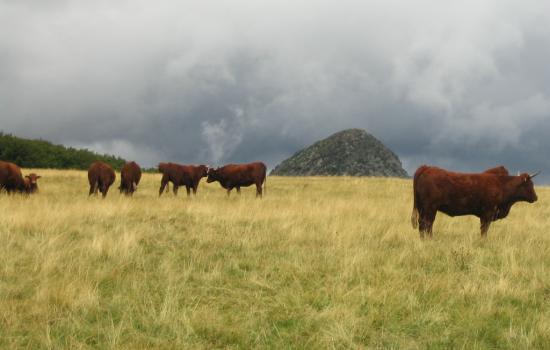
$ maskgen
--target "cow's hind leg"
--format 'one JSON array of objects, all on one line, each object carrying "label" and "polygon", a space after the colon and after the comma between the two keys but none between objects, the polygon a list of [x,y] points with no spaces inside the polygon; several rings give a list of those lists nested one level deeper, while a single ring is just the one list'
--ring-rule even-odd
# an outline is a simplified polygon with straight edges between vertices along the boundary
[{"label": "cow's hind leg", "polygon": [[97,181],[95,182],[91,184],[90,183],[89,196],[90,196],[97,193],[97,188],[99,187]]},{"label": "cow's hind leg", "polygon": [[423,210],[420,214],[419,227],[420,237],[423,238],[425,233],[427,234],[429,238],[432,238],[433,236],[432,230],[433,226],[433,222],[434,222],[437,211],[433,209],[429,208],[431,209]]},{"label": "cow's hind leg", "polygon": [[240,196],[241,192],[239,185],[238,187],[236,187],[237,192]]},{"label": "cow's hind leg", "polygon": [[173,191],[174,195],[178,196],[177,195],[179,187],[178,185],[174,184],[173,187]]},{"label": "cow's hind leg", "polygon": [[109,191],[109,186],[105,185],[102,184],[101,187],[102,198],[105,198],[107,195],[108,189]]},{"label": "cow's hind leg", "polygon": [[188,185],[186,185],[186,192],[188,197],[190,196],[191,192],[191,187]]}]

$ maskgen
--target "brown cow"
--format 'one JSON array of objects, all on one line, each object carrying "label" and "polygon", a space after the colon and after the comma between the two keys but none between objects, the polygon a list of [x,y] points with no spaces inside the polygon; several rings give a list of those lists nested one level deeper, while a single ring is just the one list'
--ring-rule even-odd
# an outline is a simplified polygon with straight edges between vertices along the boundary
[{"label": "brown cow", "polygon": [[255,163],[241,164],[230,164],[216,169],[210,168],[208,171],[208,175],[207,182],[209,183],[217,181],[221,184],[221,186],[227,190],[227,194],[229,197],[231,189],[236,188],[238,193],[240,194],[240,187],[246,187],[255,184],[256,186],[256,197],[262,197],[263,192],[262,189],[262,183],[265,190],[266,176],[266,167],[264,163],[260,162],[253,162]]},{"label": "brown cow", "polygon": [[8,162],[0,161],[0,189],[5,189],[9,195],[10,194],[17,191],[20,192],[24,192],[26,188],[25,183],[20,168],[16,164]]},{"label": "brown cow", "polygon": [[120,193],[124,193],[126,195],[132,195],[137,189],[137,185],[139,184],[142,174],[141,169],[137,163],[133,161],[126,163],[123,167],[121,171],[121,182],[119,187]]},{"label": "brown cow", "polygon": [[41,177],[33,173],[24,177],[22,176],[21,169],[16,164],[9,162],[0,161],[0,190],[5,189],[9,195],[14,192],[26,193],[29,194],[36,192],[38,189],[37,180]]},{"label": "brown cow", "polygon": [[37,180],[42,177],[34,173],[32,173],[24,177],[25,187],[25,189],[28,194],[37,193],[38,191]]},{"label": "brown cow", "polygon": [[184,165],[173,163],[159,163],[158,167],[163,176],[161,180],[161,185],[159,191],[159,196],[163,194],[165,187],[168,192],[168,183],[172,181],[174,195],[177,195],[179,186],[185,186],[187,193],[189,197],[192,189],[194,195],[196,195],[199,183],[202,178],[207,176],[208,167],[205,165],[200,165],[196,166],[192,165]]},{"label": "brown cow", "polygon": [[414,206],[411,219],[413,228],[419,228],[421,239],[426,232],[432,238],[432,227],[438,210],[452,217],[464,215],[474,215],[480,218],[482,238],[486,236],[491,222],[506,217],[514,203],[521,201],[532,203],[538,199],[531,179],[539,173],[531,175],[526,173],[516,176],[505,175],[506,169],[502,167],[490,169],[483,173],[462,173],[450,172],[436,167],[422,166],[415,172],[413,183]]},{"label": "brown cow", "polygon": [[115,182],[116,176],[111,166],[105,163],[100,161],[96,161],[90,165],[88,172],[88,178],[90,186],[89,195],[96,194],[97,196],[98,190],[102,193],[102,197],[105,198],[110,186]]}]

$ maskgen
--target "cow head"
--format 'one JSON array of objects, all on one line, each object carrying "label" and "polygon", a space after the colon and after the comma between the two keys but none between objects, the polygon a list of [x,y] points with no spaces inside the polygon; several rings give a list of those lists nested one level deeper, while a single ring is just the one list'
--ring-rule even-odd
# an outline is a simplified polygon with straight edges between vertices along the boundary
[{"label": "cow head", "polygon": [[218,172],[219,168],[213,169],[215,168],[209,168],[207,172],[207,183],[209,183],[220,180],[219,179],[219,174]]},{"label": "cow head", "polygon": [[168,166],[168,163],[164,163],[162,162],[158,164],[158,166],[159,172],[164,173]]},{"label": "cow head", "polygon": [[206,177],[208,176],[208,172],[210,168],[209,166],[203,165],[199,165],[198,168],[199,168],[199,172],[200,178]]},{"label": "cow head", "polygon": [[42,177],[33,173],[32,173],[26,176],[25,177],[24,182],[25,188],[25,192],[29,193],[33,193],[38,192],[37,180]]},{"label": "cow head", "polygon": [[536,194],[534,189],[534,185],[531,179],[540,173],[538,172],[533,174],[523,173],[518,176],[517,177],[515,192],[515,197],[520,201],[526,201],[530,203],[536,202],[538,198]]}]

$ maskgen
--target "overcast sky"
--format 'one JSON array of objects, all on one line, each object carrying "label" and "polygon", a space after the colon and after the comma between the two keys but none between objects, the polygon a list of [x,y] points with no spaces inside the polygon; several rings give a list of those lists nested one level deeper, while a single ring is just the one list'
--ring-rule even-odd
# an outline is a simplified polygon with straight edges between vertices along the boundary
[{"label": "overcast sky", "polygon": [[152,166],[161,161],[216,164],[262,160],[272,167],[301,148],[342,129],[356,127],[368,130],[397,154],[410,174],[420,165],[426,163],[463,171],[480,170],[504,163],[512,172],[543,170],[542,182],[550,182],[550,1],[465,0],[461,1],[421,0],[348,1],[218,0],[183,1],[95,0],[0,0],[0,130],[24,137],[40,138],[137,160],[143,166]]}]

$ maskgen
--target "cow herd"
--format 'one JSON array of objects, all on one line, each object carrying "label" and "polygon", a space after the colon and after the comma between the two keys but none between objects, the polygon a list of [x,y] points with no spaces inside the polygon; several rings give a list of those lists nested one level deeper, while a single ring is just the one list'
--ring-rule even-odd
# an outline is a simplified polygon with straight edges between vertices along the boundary
[{"label": "cow herd", "polygon": [[[433,224],[438,210],[450,216],[474,215],[480,218],[481,237],[486,237],[491,222],[505,218],[509,213],[513,204],[520,202],[534,203],[537,199],[532,180],[539,172],[532,174],[524,173],[513,176],[502,166],[489,169],[481,173],[459,173],[425,165],[418,168],[413,177],[413,209],[411,219],[413,228],[418,228],[422,239],[426,235],[431,238]],[[162,175],[158,196],[169,190],[169,182],[173,187],[173,192],[176,196],[180,187],[185,185],[188,197],[192,191],[196,195],[200,180],[206,176],[208,184],[217,181],[226,190],[228,196],[234,187],[239,194],[241,187],[256,185],[256,196],[262,197],[266,186],[266,165],[261,162],[243,164],[231,164],[216,168],[209,167],[205,165],[184,165],[173,163],[160,163],[157,168]],[[27,194],[38,192],[37,180],[41,177],[33,173],[23,177],[21,170],[16,164],[0,161],[0,191],[4,190],[9,194],[17,192]],[[103,162],[98,161],[91,164],[88,171],[89,195],[101,193],[104,198],[111,185],[115,182],[116,176],[111,166]],[[142,175],[140,166],[134,162],[127,162],[121,170],[120,192],[130,196],[136,191]]]},{"label": "cow herd", "polygon": [[[202,178],[206,177],[208,183],[218,181],[223,188],[227,190],[228,197],[234,187],[240,195],[240,188],[252,185],[256,185],[256,196],[262,197],[265,188],[267,167],[261,162],[242,164],[231,164],[216,168],[212,168],[205,165],[184,165],[168,162],[170,163],[159,163],[158,168],[162,176],[159,192],[159,196],[169,189],[169,183],[172,183],[174,195],[177,195],[179,187],[185,186],[188,197],[192,193],[196,195],[199,183]],[[88,178],[90,187],[89,195],[101,193],[104,198],[107,194],[109,188],[115,181],[115,171],[107,164],[99,161],[93,163],[88,170]],[[138,164],[132,161],[125,164],[121,171],[121,182],[119,188],[120,192],[131,196],[136,190],[141,178],[141,170]]]}]

